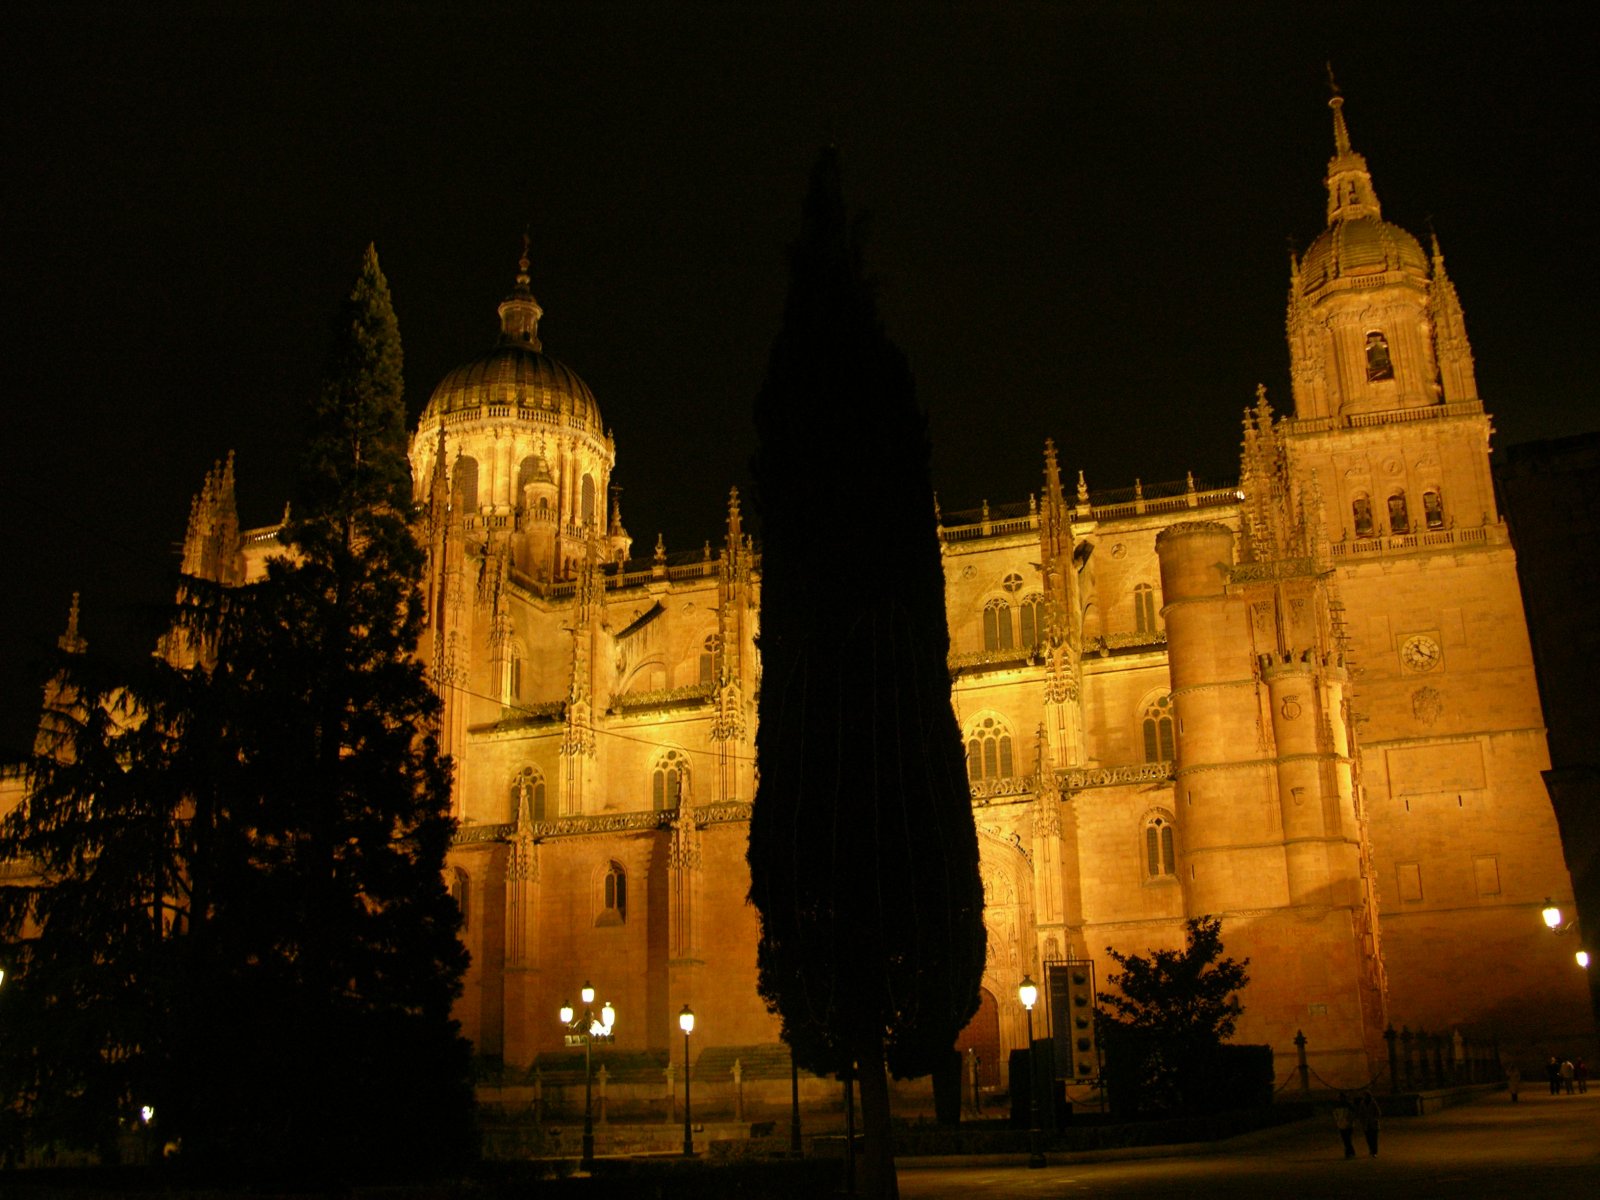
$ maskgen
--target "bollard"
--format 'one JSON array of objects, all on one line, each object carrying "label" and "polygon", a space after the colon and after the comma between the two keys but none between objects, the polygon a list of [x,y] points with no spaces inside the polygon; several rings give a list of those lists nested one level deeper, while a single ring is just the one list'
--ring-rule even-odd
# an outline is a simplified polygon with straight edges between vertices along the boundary
[{"label": "bollard", "polygon": [[739,1122],[744,1122],[744,1100],[742,1084],[742,1064],[740,1060],[735,1058],[731,1072],[735,1091],[735,1119]]},{"label": "bollard", "polygon": [[1310,1090],[1309,1081],[1309,1070],[1306,1053],[1307,1040],[1302,1030],[1298,1030],[1293,1042],[1297,1048],[1298,1064],[1298,1070],[1300,1078],[1300,1088],[1303,1094],[1308,1094]]}]

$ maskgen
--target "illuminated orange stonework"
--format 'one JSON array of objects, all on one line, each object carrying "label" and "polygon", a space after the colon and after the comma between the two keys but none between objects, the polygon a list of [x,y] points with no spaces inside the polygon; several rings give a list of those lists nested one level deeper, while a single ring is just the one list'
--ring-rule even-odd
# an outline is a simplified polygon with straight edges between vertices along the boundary
[{"label": "illuminated orange stonework", "polygon": [[[1571,889],[1540,772],[1549,764],[1512,550],[1489,483],[1490,419],[1478,397],[1460,305],[1440,253],[1386,222],[1336,98],[1327,228],[1293,266],[1288,319],[1293,411],[1278,417],[1263,393],[1249,409],[1238,488],[1152,487],[1099,495],[1063,479],[1051,446],[1038,498],[942,519],[955,707],[968,744],[988,906],[987,1045],[1023,1042],[1017,983],[1048,960],[1106,954],[1180,944],[1186,916],[1219,913],[1229,953],[1252,958],[1239,1040],[1271,1042],[1283,1078],[1303,1029],[1312,1066],[1331,1085],[1363,1083],[1382,1060],[1384,1024],[1494,1036],[1513,1055],[1592,1038],[1584,985],[1538,915],[1547,894],[1569,902]],[[434,393],[411,444],[431,617],[421,649],[441,693],[461,831],[449,860],[473,961],[457,1013],[481,1053],[519,1068],[562,1046],[556,1012],[586,978],[617,1007],[617,1047],[679,1061],[678,1011],[696,1011],[695,1056],[775,1044],[778,1027],[755,993],[756,915],[746,903],[745,839],[753,794],[760,570],[734,495],[714,548],[636,558],[608,493],[616,451],[588,386],[542,348],[525,259],[492,350],[452,372]],[[245,564],[209,543],[188,558],[252,572],[274,547],[271,529],[236,534],[229,475],[210,480],[189,540],[235,536]]]}]

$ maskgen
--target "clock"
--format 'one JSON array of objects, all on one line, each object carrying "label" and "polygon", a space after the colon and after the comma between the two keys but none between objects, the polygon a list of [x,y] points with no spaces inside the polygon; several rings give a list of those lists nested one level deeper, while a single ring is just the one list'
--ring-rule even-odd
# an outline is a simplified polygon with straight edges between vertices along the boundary
[{"label": "clock", "polygon": [[1442,655],[1441,649],[1437,641],[1425,634],[1416,634],[1406,639],[1400,649],[1401,660],[1406,667],[1413,671],[1421,673],[1431,670],[1440,663]]}]

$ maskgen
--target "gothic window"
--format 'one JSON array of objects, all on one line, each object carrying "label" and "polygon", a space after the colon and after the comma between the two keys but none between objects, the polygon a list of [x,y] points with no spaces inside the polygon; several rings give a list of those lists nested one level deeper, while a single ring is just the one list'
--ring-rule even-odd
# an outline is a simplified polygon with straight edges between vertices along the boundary
[{"label": "gothic window", "polygon": [[1009,573],[1004,578],[1001,585],[1003,590],[1009,594],[1013,595],[1022,589],[1023,583],[1022,577],[1016,573]]},{"label": "gothic window", "polygon": [[1398,535],[1404,535],[1410,533],[1406,497],[1404,491],[1398,491],[1390,496],[1388,502],[1389,525],[1391,533]]},{"label": "gothic window", "polygon": [[657,811],[677,809],[688,790],[689,776],[689,766],[686,753],[675,749],[668,749],[658,759],[652,774],[652,808]]},{"label": "gothic window", "polygon": [[582,479],[581,490],[581,524],[587,526],[595,520],[595,486],[592,476],[585,474]]},{"label": "gothic window", "polygon": [[1160,696],[1145,709],[1142,719],[1144,758],[1145,762],[1170,762],[1176,757],[1170,696]]},{"label": "gothic window", "polygon": [[513,780],[510,792],[510,821],[517,822],[525,797],[528,819],[535,822],[546,820],[546,785],[541,773],[535,767],[527,766],[517,773]]},{"label": "gothic window", "polygon": [[1021,639],[1020,643],[1023,648],[1031,650],[1043,641],[1045,634],[1043,598],[1037,594],[1024,599],[1019,610]]},{"label": "gothic window", "polygon": [[1014,773],[1012,739],[1007,727],[994,717],[987,717],[974,725],[968,736],[967,751],[969,778],[973,781],[1011,777]]},{"label": "gothic window", "polygon": [[1156,629],[1156,608],[1153,587],[1147,583],[1141,583],[1134,587],[1136,630],[1141,633],[1153,633]]},{"label": "gothic window", "polygon": [[715,659],[720,647],[721,642],[720,635],[712,633],[705,638],[699,660],[699,683],[703,686],[709,686],[715,684]]},{"label": "gothic window", "polygon": [[1147,818],[1144,831],[1144,852],[1146,877],[1153,879],[1175,875],[1175,854],[1172,818],[1164,813]]},{"label": "gothic window", "polygon": [[598,911],[596,925],[617,925],[625,922],[627,902],[627,883],[625,869],[617,862],[611,861],[607,865],[600,882]]},{"label": "gothic window", "polygon": [[452,472],[452,499],[457,512],[476,513],[478,500],[478,462],[470,456],[462,456],[457,459]]},{"label": "gothic window", "polygon": [[997,599],[990,602],[984,610],[984,649],[990,651],[1011,649],[1014,644],[1013,637],[1014,633],[1010,606],[1005,600]]},{"label": "gothic window", "polygon": [[1374,530],[1372,506],[1370,498],[1363,494],[1359,494],[1352,500],[1352,507],[1354,520],[1355,534],[1357,538],[1367,538],[1373,536]]},{"label": "gothic window", "polygon": [[449,889],[451,897],[456,903],[462,919],[462,926],[466,927],[468,923],[468,911],[469,877],[461,868],[451,868],[449,875]]},{"label": "gothic window", "polygon": [[1445,523],[1440,492],[1436,489],[1429,489],[1424,492],[1423,496],[1425,524],[1427,529],[1432,530],[1442,529]]},{"label": "gothic window", "polygon": [[1381,332],[1374,331],[1367,334],[1366,343],[1367,376],[1369,381],[1389,380],[1393,378],[1393,369],[1387,340]]}]

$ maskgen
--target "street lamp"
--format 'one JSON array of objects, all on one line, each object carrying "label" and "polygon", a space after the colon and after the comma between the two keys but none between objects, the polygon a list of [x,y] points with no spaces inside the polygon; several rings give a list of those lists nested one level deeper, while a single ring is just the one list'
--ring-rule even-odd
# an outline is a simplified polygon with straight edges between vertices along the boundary
[{"label": "street lamp", "polygon": [[685,1157],[693,1157],[690,1079],[690,1044],[689,1040],[695,1024],[695,1015],[687,1002],[681,1010],[678,1019],[678,1024],[684,1035],[685,1053],[684,1079],[685,1085],[684,1134],[683,1153]]},{"label": "street lamp", "polygon": [[1026,974],[1018,989],[1019,999],[1025,1009],[1027,1020],[1028,1070],[1030,1129],[1030,1153],[1028,1167],[1033,1168],[1043,1168],[1047,1163],[1042,1148],[1042,1132],[1039,1125],[1038,1102],[1038,1086],[1032,1026],[1032,1011],[1038,997],[1038,987]]},{"label": "street lamp", "polygon": [[570,1033],[582,1037],[585,1050],[585,1095],[584,1126],[581,1155],[581,1169],[592,1172],[594,1158],[594,1144],[592,1110],[592,1041],[596,1038],[612,1038],[616,1012],[608,1000],[597,1017],[593,1009],[595,990],[586,980],[580,993],[585,1009],[578,1015],[570,1002],[563,1005],[559,1011],[559,1019]]},{"label": "street lamp", "polygon": [[1548,896],[1541,914],[1544,922],[1549,929],[1554,932],[1560,932],[1562,928],[1562,912]]},{"label": "street lamp", "polygon": [[1576,952],[1575,957],[1577,964],[1580,968],[1587,969],[1590,964],[1590,956],[1587,950],[1580,949]]}]

